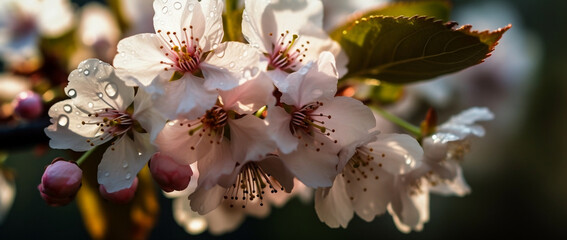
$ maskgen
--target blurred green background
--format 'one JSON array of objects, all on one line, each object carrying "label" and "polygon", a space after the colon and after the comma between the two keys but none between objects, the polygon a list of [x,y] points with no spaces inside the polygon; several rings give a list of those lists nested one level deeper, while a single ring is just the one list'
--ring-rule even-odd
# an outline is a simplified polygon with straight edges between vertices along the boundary
[{"label": "blurred green background", "polygon": [[[502,237],[507,239],[516,237],[557,238],[567,238],[567,142],[564,138],[567,134],[567,44],[567,18],[563,15],[567,8],[567,1],[536,0],[453,0],[454,11],[462,11],[483,4],[506,3],[516,15],[508,22],[514,26],[504,38],[510,42],[524,40],[529,36],[511,33],[521,28],[524,33],[528,32],[541,41],[535,72],[528,78],[527,91],[517,100],[507,101],[496,115],[521,108],[523,113],[506,120],[516,127],[503,131],[502,124],[486,123],[487,133],[484,139],[474,141],[473,152],[466,159],[463,166],[465,176],[473,192],[464,198],[431,195],[430,206],[430,221],[426,223],[423,231],[404,234],[397,230],[390,216],[386,214],[369,223],[355,217],[346,229],[331,229],[319,221],[312,205],[306,205],[295,199],[282,208],[274,209],[269,217],[264,219],[247,218],[242,226],[233,232],[218,237],[222,239],[304,239],[308,238],[327,239],[445,239],[452,238],[461,239]],[[16,198],[12,208],[0,228],[0,239],[89,239],[75,202],[65,207],[50,208],[42,201],[37,190],[44,167],[56,156],[66,156],[67,152],[52,150],[43,155],[35,154],[42,149],[34,146],[5,149],[0,146],[1,151],[9,153],[5,165],[15,171],[17,189]],[[190,236],[172,219],[171,200],[159,195],[160,214],[149,239],[206,239],[214,237],[207,233]],[[480,81],[479,89],[487,94],[503,94]],[[521,53],[535,51],[529,43],[521,48],[509,50]],[[504,94],[515,91],[512,83],[503,90]],[[443,112],[441,121],[457,111]],[[88,1],[73,1],[80,5]],[[493,54],[498,55],[501,44]],[[2,142],[11,141],[2,136]],[[46,139],[29,139],[41,142]],[[458,22],[465,25],[474,22]]]}]

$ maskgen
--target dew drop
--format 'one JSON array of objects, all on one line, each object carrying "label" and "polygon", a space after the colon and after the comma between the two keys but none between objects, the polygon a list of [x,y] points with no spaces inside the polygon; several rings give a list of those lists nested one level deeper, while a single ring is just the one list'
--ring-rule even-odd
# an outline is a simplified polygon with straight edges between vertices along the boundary
[{"label": "dew drop", "polygon": [[216,56],[220,58],[224,57],[225,53],[224,51],[220,51],[215,55],[218,55]]},{"label": "dew drop", "polygon": [[234,62],[230,62],[229,67],[232,68],[236,65],[235,64]]},{"label": "dew drop", "polygon": [[128,167],[128,163],[124,163],[122,166],[123,168],[127,168]]},{"label": "dew drop", "polygon": [[99,91],[96,95],[100,98],[103,98],[103,94],[100,92]]},{"label": "dew drop", "polygon": [[256,76],[258,73],[259,69],[257,67],[253,67],[251,70],[251,74],[252,76]]},{"label": "dew drop", "polygon": [[215,50],[218,48],[218,44],[215,43],[215,45],[214,43],[212,47],[214,51]]},{"label": "dew drop", "polygon": [[72,89],[70,89],[67,93],[69,97],[73,98],[76,97],[76,90]]},{"label": "dew drop", "polygon": [[65,115],[61,115],[58,120],[58,124],[61,126],[67,127],[66,126],[68,125],[69,121],[68,117]]},{"label": "dew drop", "polygon": [[252,74],[250,70],[249,69],[245,69],[247,70],[243,71],[243,78],[248,79],[250,79],[252,76]]},{"label": "dew drop", "polygon": [[192,3],[188,5],[188,9],[189,11],[193,11],[194,7],[194,4]]},{"label": "dew drop", "polygon": [[114,83],[108,83],[105,88],[105,91],[108,96],[111,97],[111,98],[116,96],[117,92],[118,88],[117,90],[117,85]]},{"label": "dew drop", "polygon": [[94,106],[95,105],[91,102],[90,102],[87,104],[89,108],[93,108]]},{"label": "dew drop", "polygon": [[248,55],[248,51],[244,51],[242,55],[242,56],[246,57]]},{"label": "dew drop", "polygon": [[127,173],[125,177],[126,181],[127,180],[131,179],[131,174],[129,173]]},{"label": "dew drop", "polygon": [[138,152],[138,155],[141,156],[142,154],[142,152]]},{"label": "dew drop", "polygon": [[162,9],[162,13],[165,14],[169,11],[168,10],[167,6],[164,6]]},{"label": "dew drop", "polygon": [[67,104],[63,106],[64,111],[68,113],[71,113],[72,112],[72,108],[71,105]]},{"label": "dew drop", "polygon": [[104,175],[106,177],[107,177],[111,174],[109,172],[105,172]]},{"label": "dew drop", "polygon": [[81,124],[77,124],[76,127],[77,128],[81,128],[83,126]]},{"label": "dew drop", "polygon": [[79,71],[77,72],[82,72],[84,70],[81,68],[76,69]]},{"label": "dew drop", "polygon": [[88,69],[85,69],[83,72],[84,75],[87,76],[91,73],[90,72]]},{"label": "dew drop", "polygon": [[210,11],[209,15],[211,18],[215,16],[215,12],[211,11]]},{"label": "dew drop", "polygon": [[177,10],[181,9],[182,5],[180,2],[175,2],[174,5],[173,5],[176,10]]}]

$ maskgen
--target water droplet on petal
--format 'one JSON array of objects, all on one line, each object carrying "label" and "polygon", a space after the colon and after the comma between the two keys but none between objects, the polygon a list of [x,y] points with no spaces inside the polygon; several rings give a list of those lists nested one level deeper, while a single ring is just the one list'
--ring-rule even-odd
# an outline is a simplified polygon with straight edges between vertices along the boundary
[{"label": "water droplet on petal", "polygon": [[168,12],[168,7],[166,6],[165,5],[162,9],[162,13],[165,14]]},{"label": "water droplet on petal", "polygon": [[209,15],[210,17],[214,17],[215,16],[215,12],[211,11],[210,11]]},{"label": "water droplet on petal", "polygon": [[236,65],[235,64],[234,62],[230,62],[229,67],[232,68]]},{"label": "water droplet on petal", "polygon": [[128,166],[128,163],[124,163],[122,167],[125,168],[129,167]]},{"label": "water droplet on petal", "polygon": [[182,5],[180,2],[175,2],[174,5],[173,5],[176,10],[177,10],[181,9]]},{"label": "water droplet on petal", "polygon": [[67,104],[63,106],[64,111],[68,113],[71,113],[72,112],[72,108],[71,105]]},{"label": "water droplet on petal", "polygon": [[218,44],[214,43],[216,44],[213,44],[212,49],[214,50],[218,48]]},{"label": "water droplet on petal", "polygon": [[88,69],[85,69],[83,72],[84,75],[87,76],[91,73],[90,72]]},{"label": "water droplet on petal", "polygon": [[138,152],[138,155],[141,156],[142,154],[142,152]]},{"label": "water droplet on petal", "polygon": [[252,76],[251,71],[248,69],[246,69],[243,73],[243,78],[248,79],[250,79]]},{"label": "water droplet on petal", "polygon": [[127,180],[131,179],[131,174],[129,173],[127,173],[125,177],[126,181]]},{"label": "water droplet on petal", "polygon": [[244,51],[242,55],[242,56],[246,57],[248,55],[248,51]]},{"label": "water droplet on petal", "polygon": [[72,98],[76,97],[76,90],[72,89],[70,89],[67,93],[68,96]]},{"label": "water droplet on petal", "polygon": [[218,55],[216,56],[220,58],[224,57],[225,53],[224,51],[220,51],[215,55]]},{"label": "water droplet on petal", "polygon": [[109,172],[105,172],[104,175],[106,177],[107,177],[111,174]]},{"label": "water droplet on petal", "polygon": [[60,117],[59,115],[58,124],[61,126],[66,127],[68,125],[69,121],[68,117],[65,115],[61,115]]},{"label": "water droplet on petal", "polygon": [[87,104],[89,108],[93,108],[94,106],[95,105],[91,102],[90,102]]},{"label": "water droplet on petal", "polygon": [[194,4],[192,3],[188,5],[188,9],[189,11],[193,11],[194,7]]},{"label": "water droplet on petal", "polygon": [[76,69],[79,71],[77,72],[82,72],[84,70],[81,68]]},{"label": "water droplet on petal", "polygon": [[100,98],[104,97],[102,96],[104,95],[100,92],[99,91],[96,95]]},{"label": "water droplet on petal", "polygon": [[81,128],[83,126],[81,124],[77,124],[76,127],[77,128]]},{"label": "water droplet on petal", "polygon": [[252,76],[256,76],[258,73],[259,69],[257,67],[253,67],[251,70],[251,72]]},{"label": "water droplet on petal", "polygon": [[114,83],[108,83],[105,88],[105,91],[108,96],[111,97],[111,98],[116,96],[117,92],[118,88],[117,90],[117,85]]}]

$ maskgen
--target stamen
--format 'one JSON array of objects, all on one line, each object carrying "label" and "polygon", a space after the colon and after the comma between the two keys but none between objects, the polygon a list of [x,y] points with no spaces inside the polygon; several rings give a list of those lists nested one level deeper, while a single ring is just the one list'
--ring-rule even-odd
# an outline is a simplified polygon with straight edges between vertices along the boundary
[{"label": "stamen", "polygon": [[[272,46],[272,52],[270,56],[269,69],[280,69],[287,72],[293,72],[298,64],[296,63],[302,62],[306,55],[305,53],[308,49],[303,47],[306,45],[302,43],[299,48],[298,43],[300,38],[297,34],[293,34],[289,40],[289,31],[285,31],[285,33],[281,33],[277,39],[273,42]],[[274,36],[271,32],[268,36]],[[309,40],[305,43],[309,45]]]},{"label": "stamen", "polygon": [[[270,188],[270,193],[274,194],[279,191],[283,191],[284,189],[278,181],[269,174],[264,171],[256,162],[249,162],[244,165],[237,176],[236,181],[231,187],[226,190],[224,198],[225,200],[240,201],[242,208],[245,208],[249,201],[251,202],[257,199],[259,200],[259,205],[263,206],[264,195],[266,187]],[[234,202],[229,205],[234,208]]]}]

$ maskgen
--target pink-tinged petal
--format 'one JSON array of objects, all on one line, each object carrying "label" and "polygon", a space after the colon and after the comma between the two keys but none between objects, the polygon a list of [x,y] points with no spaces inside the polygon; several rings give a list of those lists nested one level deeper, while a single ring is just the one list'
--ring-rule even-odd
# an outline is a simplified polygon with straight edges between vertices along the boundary
[{"label": "pink-tinged petal", "polygon": [[177,197],[172,200],[172,206],[173,216],[178,225],[184,228],[188,233],[193,234],[199,234],[205,231],[209,226],[209,225],[205,217],[191,210],[190,202],[187,198],[187,194]]},{"label": "pink-tinged petal", "polygon": [[320,106],[312,113],[315,115],[323,114],[321,118],[324,122],[323,126],[330,132],[330,137],[337,141],[340,146],[347,146],[365,136],[375,125],[375,119],[370,109],[360,101],[353,98],[338,96]]},{"label": "pink-tinged petal", "polygon": [[139,171],[144,167],[151,156],[155,151],[149,140],[149,134],[145,134],[133,133],[134,139],[132,139],[126,135],[121,137],[111,146],[106,150],[98,167],[98,183],[104,185],[107,192],[112,193],[130,187]]},{"label": "pink-tinged petal", "polygon": [[[220,235],[226,233],[231,232],[237,229],[244,221],[246,217],[245,211],[249,208],[244,209],[240,208],[230,208],[226,201],[218,207],[204,216],[207,222],[211,223],[208,228],[209,232],[213,235]],[[268,210],[269,213],[269,207],[263,207],[263,210]]]},{"label": "pink-tinged petal", "polygon": [[245,7],[243,13],[242,32],[247,42],[256,47],[262,52],[267,53],[271,51],[272,46],[272,42],[267,37],[270,32],[274,34],[279,34],[274,30],[277,30],[274,20],[272,19],[268,21],[263,21],[262,16],[266,14],[265,10],[269,3],[269,1],[265,0],[245,0]]},{"label": "pink-tinged petal", "polygon": [[457,115],[452,117],[451,119],[437,128],[438,133],[436,135],[446,142],[454,140],[448,139],[445,134],[451,135],[456,140],[461,140],[465,138],[470,135],[474,135],[480,137],[484,136],[485,132],[483,126],[473,124],[478,121],[486,121],[491,120],[495,117],[492,112],[486,108],[475,107],[466,110]]},{"label": "pink-tinged petal", "polygon": [[[49,144],[51,148],[58,149],[70,149],[76,151],[87,151],[93,147],[87,140],[100,134],[100,127],[94,124],[87,124],[83,125],[82,122],[87,122],[91,119],[88,114],[74,107],[72,99],[65,100],[56,103],[49,109],[49,115],[51,118],[51,125],[45,128],[45,133],[50,139]],[[112,138],[107,138],[101,141],[97,141],[97,144],[101,144],[111,139]]]},{"label": "pink-tinged petal", "polygon": [[286,79],[289,75],[290,74],[278,68],[271,70],[265,72],[266,76],[273,81],[274,84],[278,84],[283,88],[287,86],[286,82],[285,81]]},{"label": "pink-tinged petal", "polygon": [[248,161],[256,161],[264,159],[268,153],[273,153],[276,149],[276,145],[272,140],[267,130],[267,125],[266,121],[252,115],[245,115],[244,117],[237,119],[229,119],[228,123],[230,127],[230,132],[231,140],[230,142],[234,161],[243,164]]},{"label": "pink-tinged petal", "polygon": [[392,174],[405,174],[421,166],[421,162],[424,152],[423,150],[415,138],[405,134],[381,134],[377,136],[377,140],[368,144],[367,148],[371,149],[374,157],[374,161],[382,165],[383,169]]},{"label": "pink-tinged petal", "polygon": [[192,135],[188,132],[192,129],[187,126],[187,121],[175,120],[167,123],[157,137],[155,143],[158,147],[160,152],[166,153],[180,164],[191,164],[198,160],[203,158],[211,151],[213,146],[208,143],[214,139],[205,135],[203,139],[196,133]]},{"label": "pink-tinged petal", "polygon": [[216,185],[208,190],[203,187],[198,187],[195,192],[189,195],[190,204],[193,211],[197,212],[202,215],[206,214],[215,209],[219,206],[222,201],[226,191],[226,189],[218,185]]},{"label": "pink-tinged petal", "polygon": [[[271,155],[259,162],[258,161],[258,165],[268,174],[275,178],[284,189],[285,192],[289,193],[293,190],[294,186],[294,176],[285,166],[280,158],[274,155]],[[266,196],[270,197],[274,194],[269,194]]]},{"label": "pink-tinged petal", "polygon": [[188,33],[195,38],[201,39],[206,28],[204,26],[205,18],[200,1],[194,0],[190,0],[188,1],[154,1],[153,5],[154,11],[153,24],[156,32],[161,31],[161,33],[172,32],[182,32],[183,28],[189,29],[192,25],[192,31]]},{"label": "pink-tinged petal", "polygon": [[162,130],[166,123],[166,119],[153,107],[153,102],[151,96],[146,92],[142,89],[139,88],[134,100],[134,108],[133,119],[139,122],[142,127],[150,134],[150,140],[153,142],[157,137],[160,131]]},{"label": "pink-tinged petal", "polygon": [[[270,30],[276,35],[289,30],[291,34],[296,33],[300,30],[299,29],[308,24],[318,28],[322,28],[323,8],[321,1],[317,0],[295,0],[285,1],[282,0],[278,1],[274,1],[266,7],[265,12],[261,17],[262,24],[268,25],[263,30]],[[268,26],[272,27],[271,29],[267,28]],[[265,31],[264,31],[264,33],[270,33]]]},{"label": "pink-tinged petal", "polygon": [[[148,87],[157,78],[170,79],[175,70],[168,64],[173,64],[169,58],[160,49],[161,46],[167,47],[162,42],[159,36],[155,34],[146,33],[139,34],[122,39],[118,44],[117,48],[118,52],[113,61],[116,70],[116,74],[129,85]],[[169,63],[163,65],[161,62]]]},{"label": "pink-tinged petal", "polygon": [[[317,146],[308,145],[307,147],[300,142],[298,149],[288,154],[283,154],[280,156],[283,162],[294,175],[307,186],[315,188],[322,187],[329,187],[333,184],[337,171],[338,158],[337,154],[338,150],[335,152],[324,147],[320,148]],[[325,145],[329,146],[332,144],[328,143]],[[303,135],[304,139],[307,135]]]},{"label": "pink-tinged petal", "polygon": [[268,115],[266,119],[268,123],[268,128],[269,136],[271,136],[272,140],[276,142],[278,148],[282,153],[286,154],[290,153],[296,149],[299,143],[297,137],[293,136],[290,130],[291,115],[286,112],[283,108],[275,106],[268,108]]},{"label": "pink-tinged petal", "polygon": [[448,180],[436,183],[430,185],[430,190],[431,192],[447,196],[455,195],[461,197],[470,194],[471,190],[464,177],[460,166],[458,166],[458,163],[454,163],[457,165],[456,173],[456,177],[452,180]]},{"label": "pink-tinged petal", "polygon": [[[203,188],[208,189],[214,186],[219,183],[221,178],[231,174],[235,173],[234,168],[235,170],[236,161],[233,160],[231,148],[229,143],[225,140],[219,143],[221,144],[213,143],[211,144],[211,148],[206,155],[202,158],[198,159],[198,166],[199,174],[198,185]],[[229,182],[234,184],[234,179]]]},{"label": "pink-tinged petal", "polygon": [[378,163],[371,161],[364,169],[365,174],[362,176],[356,170],[354,175],[351,171],[343,171],[344,178],[350,180],[350,182],[347,181],[346,188],[347,193],[351,198],[352,205],[358,216],[368,222],[372,221],[375,217],[375,216],[383,214],[386,210],[387,206],[390,202],[392,197],[395,193],[393,188],[394,180],[394,176],[380,167]]},{"label": "pink-tinged petal", "polygon": [[72,99],[74,105],[86,112],[94,113],[94,111],[109,108],[120,110],[124,110],[133,102],[134,96],[134,89],[125,85],[121,79],[117,77],[112,66],[97,59],[87,59],[79,64],[78,68],[69,74],[69,82],[64,92]]},{"label": "pink-tinged petal", "polygon": [[391,214],[397,227],[401,232],[408,233],[412,230],[417,231],[421,231],[423,228],[423,224],[429,220],[429,192],[425,184],[421,185],[420,191],[409,189],[411,188],[404,183],[398,182],[397,188],[399,193],[393,195],[392,201],[388,208],[389,213]]},{"label": "pink-tinged petal", "polygon": [[267,68],[267,60],[257,49],[250,46],[250,45],[238,42],[226,42],[221,44],[220,44],[213,54],[209,54],[206,60],[201,63],[200,67],[206,80],[204,86],[208,89],[213,90],[217,89],[226,91],[243,84],[248,81],[257,77],[263,70]]},{"label": "pink-tinged petal", "polygon": [[272,82],[267,78],[262,75],[255,79],[249,81],[235,88],[228,91],[219,91],[220,100],[223,105],[223,110],[231,110],[241,114],[252,114],[264,106],[271,106],[275,105],[275,100],[273,93],[274,88]]},{"label": "pink-tinged petal", "polygon": [[328,188],[318,188],[315,192],[315,210],[320,220],[332,228],[336,228],[341,227],[346,228],[353,215],[353,210],[351,202],[347,194],[345,181],[340,174],[338,175],[335,180],[332,187]]},{"label": "pink-tinged petal", "polygon": [[171,119],[185,118],[190,119],[195,119],[202,116],[207,110],[211,109],[217,100],[218,96],[217,91],[211,91],[204,88],[203,85],[204,79],[189,74],[185,74],[181,79],[174,81],[163,83],[164,87],[164,94],[154,95],[154,107],[163,114],[166,118]]},{"label": "pink-tinged petal", "polygon": [[[191,21],[192,25],[196,28],[195,31],[200,31],[198,28],[203,27],[203,34],[201,39],[199,42],[199,46],[205,51],[213,50],[215,54],[218,46],[221,42],[224,35],[223,22],[222,18],[224,6],[224,1],[218,0],[211,0],[207,1],[197,1],[199,2],[203,16],[199,17],[194,16]],[[193,0],[193,2],[198,2],[194,0]],[[194,9],[193,11],[198,11]],[[197,5],[194,6],[197,8]]]},{"label": "pink-tinged petal", "polygon": [[337,89],[338,74],[336,71],[334,57],[328,52],[322,52],[317,62],[311,62],[306,65],[296,72],[292,73],[282,82],[274,82],[276,86],[282,93],[281,101],[289,105],[302,106],[317,101],[327,101],[333,98]]}]

